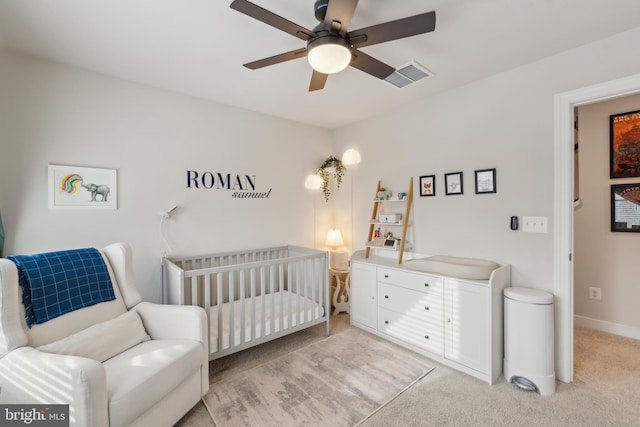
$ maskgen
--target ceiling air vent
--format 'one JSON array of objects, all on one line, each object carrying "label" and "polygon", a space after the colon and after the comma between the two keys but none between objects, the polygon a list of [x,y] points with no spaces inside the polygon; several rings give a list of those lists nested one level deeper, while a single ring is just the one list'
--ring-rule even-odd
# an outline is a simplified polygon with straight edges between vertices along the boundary
[{"label": "ceiling air vent", "polygon": [[433,73],[424,67],[413,61],[412,62],[398,69],[384,80],[399,88],[402,88],[412,83],[416,82],[425,78],[433,76]]}]

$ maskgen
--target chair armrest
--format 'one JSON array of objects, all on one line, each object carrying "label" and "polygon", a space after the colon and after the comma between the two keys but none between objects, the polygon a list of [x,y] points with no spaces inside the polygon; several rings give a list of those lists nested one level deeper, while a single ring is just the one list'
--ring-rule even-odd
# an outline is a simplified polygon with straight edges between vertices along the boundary
[{"label": "chair armrest", "polygon": [[81,357],[61,355],[42,352],[32,347],[25,346],[11,351],[0,359],[0,402],[20,404],[70,404],[70,418],[74,421],[70,425],[107,427],[109,423],[108,412],[108,398],[105,371],[101,363],[95,360]]},{"label": "chair armrest", "polygon": [[190,339],[202,342],[206,347],[208,344],[208,329],[206,313],[203,308],[197,306],[175,305],[156,304],[147,302],[142,302],[133,307],[139,314],[143,322],[145,329],[152,339]]},{"label": "chair armrest", "polygon": [[203,354],[203,360],[201,368],[201,377],[202,397],[209,390],[209,341],[208,322],[206,312],[202,307],[194,306],[157,304],[146,302],[142,302],[133,307],[141,317],[146,330],[152,339],[188,339],[198,341],[202,344]]}]

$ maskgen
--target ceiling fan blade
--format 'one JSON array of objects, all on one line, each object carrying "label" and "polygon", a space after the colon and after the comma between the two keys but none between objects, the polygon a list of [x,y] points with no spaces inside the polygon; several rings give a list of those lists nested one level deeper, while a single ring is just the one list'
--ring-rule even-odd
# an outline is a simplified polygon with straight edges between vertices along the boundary
[{"label": "ceiling fan blade", "polygon": [[309,87],[309,91],[314,91],[323,89],[325,85],[326,81],[328,77],[328,74],[321,73],[317,71],[313,70],[313,72],[310,83]]},{"label": "ceiling fan blade", "polygon": [[271,26],[281,30],[296,37],[306,41],[315,36],[316,36],[314,32],[290,21],[263,8],[246,0],[234,0],[230,6],[233,9]]},{"label": "ceiling fan blade", "polygon": [[354,48],[351,49],[352,55],[352,59],[349,65],[380,79],[384,79],[393,73],[395,70],[394,68],[362,52]]},{"label": "ceiling fan blade", "polygon": [[327,11],[325,16],[324,23],[329,27],[333,26],[334,21],[336,21],[340,24],[335,28],[342,34],[346,33],[358,3],[358,0],[329,0]]},{"label": "ceiling fan blade", "polygon": [[435,31],[436,17],[435,11],[425,13],[360,29],[349,32],[348,35],[353,47],[358,48],[376,44]]},{"label": "ceiling fan blade", "polygon": [[292,51],[276,55],[266,58],[251,62],[243,65],[246,67],[253,70],[287,61],[308,56],[307,55],[307,48],[301,48]]}]

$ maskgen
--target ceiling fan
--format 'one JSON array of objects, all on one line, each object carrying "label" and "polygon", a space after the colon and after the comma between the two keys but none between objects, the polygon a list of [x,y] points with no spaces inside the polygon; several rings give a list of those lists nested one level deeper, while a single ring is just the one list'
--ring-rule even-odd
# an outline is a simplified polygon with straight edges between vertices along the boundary
[{"label": "ceiling fan", "polygon": [[256,69],[303,57],[307,57],[313,71],[308,91],[320,90],[324,88],[328,75],[341,71],[349,65],[380,79],[385,79],[394,72],[394,68],[362,52],[359,48],[430,32],[434,31],[436,19],[434,11],[392,21],[348,32],[348,27],[359,0],[317,0],[314,5],[315,17],[320,23],[311,31],[246,0],[235,0],[230,4],[231,8],[307,42],[306,47],[244,64],[248,69]]}]

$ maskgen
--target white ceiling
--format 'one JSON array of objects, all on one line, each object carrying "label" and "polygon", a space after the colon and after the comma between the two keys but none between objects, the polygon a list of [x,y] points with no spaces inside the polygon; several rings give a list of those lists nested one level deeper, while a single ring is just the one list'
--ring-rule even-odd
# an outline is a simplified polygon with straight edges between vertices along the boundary
[{"label": "white ceiling", "polygon": [[[414,60],[435,73],[433,77],[400,89],[353,68],[329,77],[324,90],[308,93],[311,70],[304,58],[253,71],[242,67],[243,63],[303,47],[304,42],[229,8],[230,0],[0,0],[0,47],[18,51],[112,76],[330,129],[339,127],[457,86],[636,27],[640,25],[640,0],[360,0],[349,29],[356,29],[433,10],[438,14],[435,32],[364,48],[365,52],[396,68]],[[253,0],[256,4],[311,30],[317,23],[313,15],[313,0]]]}]

